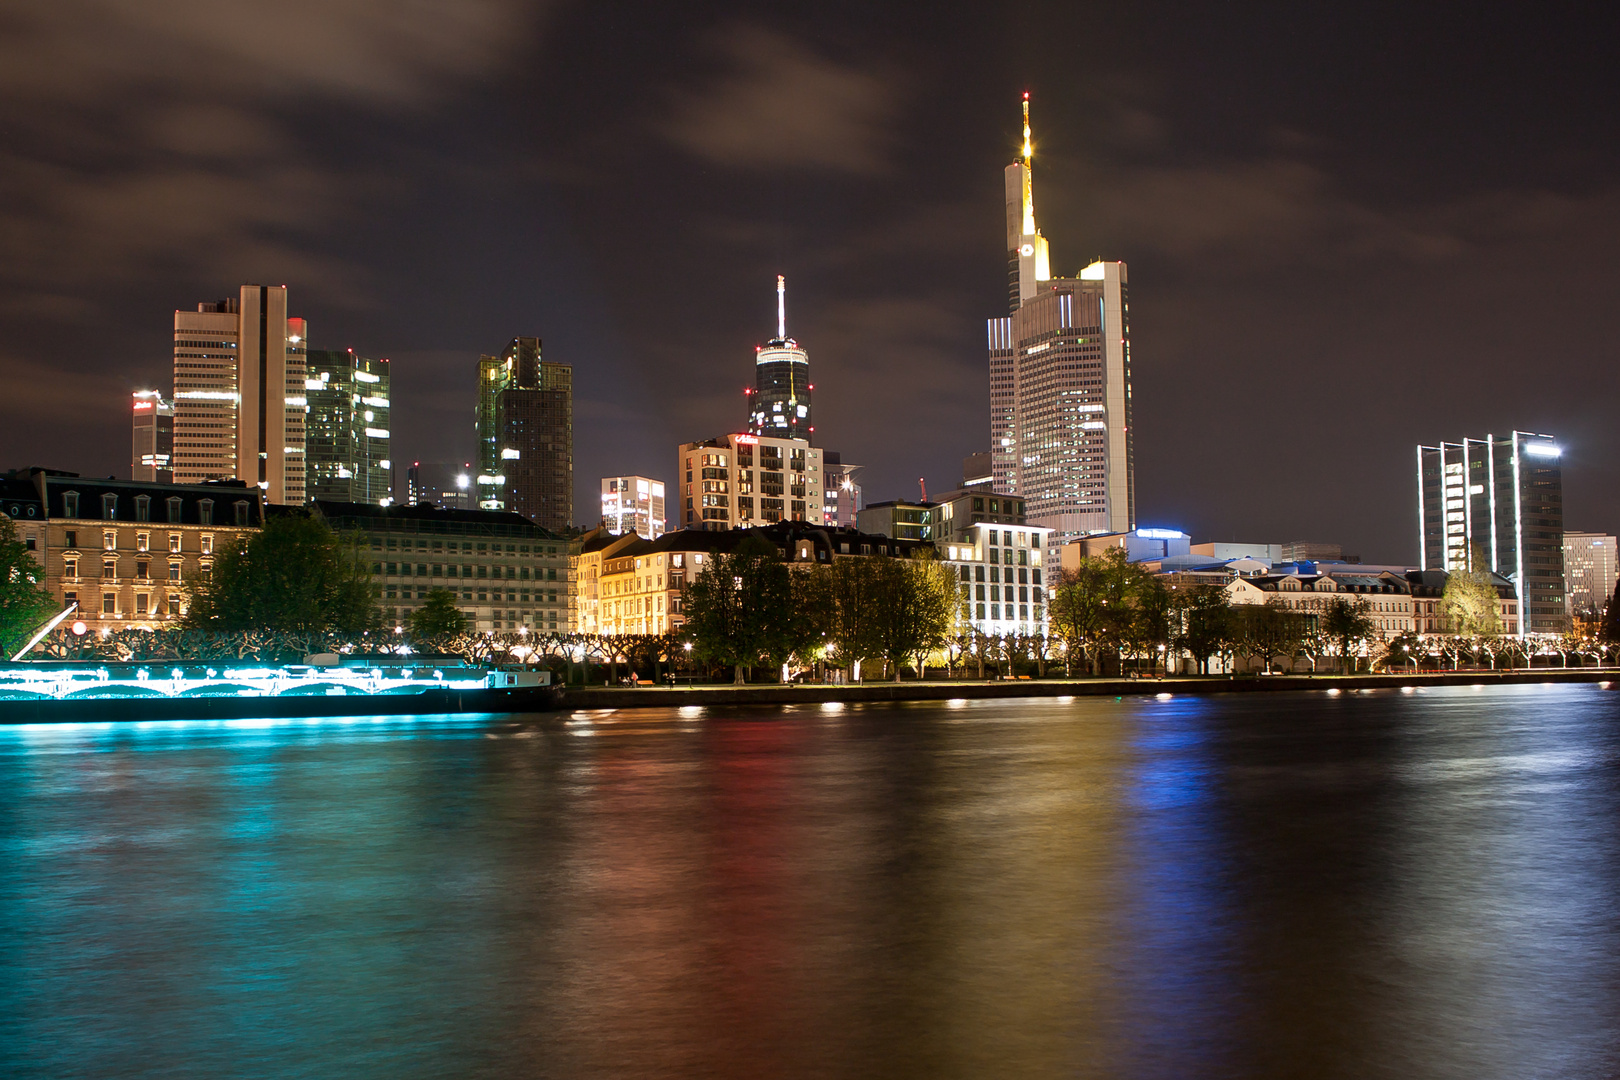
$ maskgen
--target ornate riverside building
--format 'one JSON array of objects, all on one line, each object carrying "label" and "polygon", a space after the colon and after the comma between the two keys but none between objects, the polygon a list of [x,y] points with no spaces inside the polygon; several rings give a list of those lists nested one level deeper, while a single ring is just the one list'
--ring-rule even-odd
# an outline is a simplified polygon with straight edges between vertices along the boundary
[{"label": "ornate riverside building", "polygon": [[264,502],[260,491],[237,480],[194,485],[91,479],[67,472],[33,468],[28,475],[0,481],[0,510],[17,521],[27,547],[45,569],[45,588],[64,605],[78,604],[73,619],[84,622],[91,632],[176,626],[186,607],[185,582],[211,567],[216,553],[261,528]]}]

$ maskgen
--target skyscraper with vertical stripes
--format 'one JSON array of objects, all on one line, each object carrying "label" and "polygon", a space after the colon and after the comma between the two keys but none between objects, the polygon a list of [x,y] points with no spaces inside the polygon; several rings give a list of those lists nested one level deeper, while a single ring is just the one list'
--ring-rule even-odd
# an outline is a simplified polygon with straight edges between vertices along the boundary
[{"label": "skyscraper with vertical stripes", "polygon": [[1051,548],[1085,535],[1131,531],[1135,525],[1127,271],[1124,262],[1096,260],[1071,279],[1051,275],[1049,243],[1036,226],[1032,190],[1033,144],[1025,94],[1022,154],[1005,171],[1009,316],[987,321],[993,490],[1024,497],[1028,523],[1054,529]]},{"label": "skyscraper with vertical stripes", "polygon": [[242,285],[237,298],[197,304],[196,312],[177,310],[174,314],[174,471],[176,483],[194,483],[211,479],[240,479],[263,490],[268,503],[299,505],[305,501],[305,356],[308,329],[304,319],[288,316],[286,286]]},{"label": "skyscraper with vertical stripes", "polygon": [[1569,630],[1564,573],[1564,537],[1560,447],[1551,435],[1514,431],[1508,434],[1417,447],[1419,552],[1421,569],[1451,572],[1491,570],[1512,582],[1516,593],[1519,634],[1561,634]]}]

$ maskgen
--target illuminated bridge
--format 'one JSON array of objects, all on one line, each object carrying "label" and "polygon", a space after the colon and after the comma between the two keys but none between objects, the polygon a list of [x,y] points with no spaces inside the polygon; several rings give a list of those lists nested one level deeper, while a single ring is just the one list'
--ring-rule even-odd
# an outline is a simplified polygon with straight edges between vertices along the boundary
[{"label": "illuminated bridge", "polygon": [[364,668],[248,665],[207,667],[167,664],[116,664],[96,667],[42,668],[16,667],[0,671],[0,701],[333,697],[367,697],[417,695],[433,690],[493,690],[545,685],[546,673],[520,673],[445,666],[369,667]]}]

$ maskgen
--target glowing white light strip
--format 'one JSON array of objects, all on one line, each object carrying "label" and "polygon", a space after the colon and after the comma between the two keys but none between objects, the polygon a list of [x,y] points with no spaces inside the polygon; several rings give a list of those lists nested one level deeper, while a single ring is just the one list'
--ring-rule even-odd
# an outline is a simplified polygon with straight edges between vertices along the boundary
[{"label": "glowing white light strip", "polygon": [[66,608],[46,623],[44,627],[30,639],[24,647],[11,657],[11,662],[18,662],[34,647],[70,614],[77,609],[78,604],[75,600]]},{"label": "glowing white light strip", "polygon": [[[437,687],[469,691],[509,685],[508,672],[468,672],[462,677],[446,677],[443,669],[403,667],[400,676],[384,676],[378,668],[251,668],[218,670],[207,667],[207,676],[188,676],[168,663],[137,669],[132,676],[114,678],[106,667],[89,670],[45,670],[0,672],[0,691],[15,690],[55,699],[128,699],[134,695],[117,692],[133,688],[148,691],[139,697],[180,697],[205,688],[234,688],[241,697],[310,696],[306,691],[315,686],[325,686],[324,696],[372,696],[403,691],[421,693]],[[169,676],[154,675],[154,668],[170,668]]]}]

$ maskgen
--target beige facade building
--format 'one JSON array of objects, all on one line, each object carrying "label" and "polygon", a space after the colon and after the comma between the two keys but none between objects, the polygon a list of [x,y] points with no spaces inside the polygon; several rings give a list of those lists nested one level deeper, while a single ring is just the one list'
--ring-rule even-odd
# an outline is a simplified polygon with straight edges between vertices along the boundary
[{"label": "beige facade building", "polygon": [[933,556],[930,543],[898,540],[810,523],[783,522],[753,530],[679,530],[650,542],[634,535],[614,536],[599,528],[579,541],[573,561],[578,581],[577,633],[611,635],[678,633],[685,621],[684,590],[715,555],[729,553],[750,536],[762,538],[779,549],[790,566],[826,565],[839,558],[870,556],[910,557]]},{"label": "beige facade building", "polygon": [[1375,575],[1340,574],[1300,575],[1261,575],[1234,578],[1225,587],[1229,602],[1235,604],[1264,604],[1274,600],[1285,609],[1305,615],[1320,615],[1335,597],[1364,602],[1376,633],[1385,637],[1418,631],[1411,586],[1404,578],[1388,572]]},{"label": "beige facade building", "polygon": [[739,433],[700,442],[681,444],[677,464],[678,511],[675,520],[685,529],[722,530],[765,526],[785,521],[824,522],[823,452],[805,440]]},{"label": "beige facade building", "polygon": [[573,620],[568,542],[512,512],[443,509],[429,505],[380,505],[318,501],[310,505],[340,533],[359,533],[363,553],[368,553],[384,619],[399,626],[437,589],[450,590],[475,632],[507,633],[521,631],[566,632]]},{"label": "beige facade building", "polygon": [[36,469],[26,478],[1,482],[0,510],[17,520],[25,543],[44,568],[46,589],[64,605],[78,604],[72,621],[83,621],[91,632],[176,626],[186,609],[185,584],[194,576],[211,568],[215,554],[261,527],[263,506],[260,492],[237,482],[189,485],[87,479],[73,474]]},{"label": "beige facade building", "polygon": [[269,503],[299,505],[305,501],[305,358],[308,330],[304,319],[288,317],[286,286],[243,285],[237,298],[197,304],[197,311],[174,312],[174,470],[176,483],[186,484],[218,479],[239,479],[260,489]]}]

